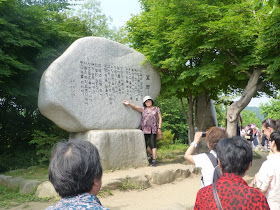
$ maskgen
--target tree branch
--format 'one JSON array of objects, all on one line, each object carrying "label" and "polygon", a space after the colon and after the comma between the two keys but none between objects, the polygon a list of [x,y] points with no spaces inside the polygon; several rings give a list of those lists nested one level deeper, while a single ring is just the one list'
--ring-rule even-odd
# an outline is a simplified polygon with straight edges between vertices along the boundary
[{"label": "tree branch", "polygon": [[180,98],[182,109],[183,115],[184,115],[187,122],[188,122],[188,118],[187,114],[185,110],[185,106],[184,105],[183,100],[184,99]]},{"label": "tree branch", "polygon": [[227,120],[230,122],[232,122],[236,120],[238,116],[238,115],[250,102],[252,98],[256,93],[258,91],[262,89],[265,84],[264,82],[260,82],[259,84],[259,78],[262,73],[263,69],[259,68],[254,70],[250,77],[246,87],[239,100],[235,102],[229,107],[227,115]]},{"label": "tree branch", "polygon": [[239,62],[237,57],[227,49],[225,51],[226,53],[229,57],[231,61],[234,65],[239,66]]}]

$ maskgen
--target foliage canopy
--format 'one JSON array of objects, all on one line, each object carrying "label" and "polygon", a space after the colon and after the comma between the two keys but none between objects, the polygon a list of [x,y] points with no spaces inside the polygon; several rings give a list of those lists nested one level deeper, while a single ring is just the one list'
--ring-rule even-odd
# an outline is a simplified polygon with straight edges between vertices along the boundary
[{"label": "foliage canopy", "polygon": [[164,0],[160,1],[148,0],[141,0],[142,12],[130,20],[127,24],[130,42],[134,48],[145,54],[150,62],[162,73],[162,89],[166,95],[175,95],[179,98],[186,97],[193,97],[203,93],[209,94],[212,99],[216,99],[218,93],[239,92],[245,90],[235,112],[229,112],[232,120],[236,121],[238,114],[249,102],[254,95],[260,90],[271,95],[279,85],[279,49],[280,39],[279,14],[280,10],[279,6],[275,7],[272,12],[271,3],[260,8],[248,1],[238,0],[233,1],[185,0]]}]

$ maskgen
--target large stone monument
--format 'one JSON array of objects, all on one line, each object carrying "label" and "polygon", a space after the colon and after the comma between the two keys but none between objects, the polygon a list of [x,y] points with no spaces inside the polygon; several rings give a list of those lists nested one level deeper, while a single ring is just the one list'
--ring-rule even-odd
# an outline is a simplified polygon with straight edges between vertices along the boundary
[{"label": "large stone monument", "polygon": [[141,119],[141,114],[122,104],[122,100],[128,100],[137,105],[142,106],[142,98],[146,95],[156,98],[160,91],[160,74],[147,63],[144,55],[122,44],[99,37],[86,37],[77,40],[58,58],[54,61],[44,73],[41,79],[40,85],[38,106],[41,113],[63,129],[70,132],[70,139],[82,139],[90,141],[96,145],[99,150],[104,169],[110,169],[134,166],[138,166],[147,164],[144,139],[142,132],[138,130]]}]

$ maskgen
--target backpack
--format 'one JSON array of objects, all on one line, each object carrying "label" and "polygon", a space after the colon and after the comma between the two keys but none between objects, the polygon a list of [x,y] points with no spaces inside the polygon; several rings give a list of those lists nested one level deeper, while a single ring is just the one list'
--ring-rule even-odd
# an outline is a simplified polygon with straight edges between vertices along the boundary
[{"label": "backpack", "polygon": [[214,183],[220,178],[221,174],[218,164],[218,159],[211,153],[206,153],[206,154],[212,163],[214,168],[213,183]]},{"label": "backpack", "polygon": [[221,172],[218,164],[218,159],[211,153],[206,153],[206,154],[211,161],[214,167],[214,170],[213,183],[217,181],[220,177],[221,176]]}]

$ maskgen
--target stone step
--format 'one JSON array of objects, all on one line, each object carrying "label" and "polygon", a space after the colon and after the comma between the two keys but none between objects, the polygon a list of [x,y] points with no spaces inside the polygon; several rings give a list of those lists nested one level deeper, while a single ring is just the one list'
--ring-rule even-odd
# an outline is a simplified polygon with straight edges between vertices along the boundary
[{"label": "stone step", "polygon": [[[124,170],[108,171],[104,171],[102,179],[102,186],[101,190],[115,190],[120,189],[121,186],[125,184],[139,188],[147,188],[152,187],[156,185],[162,185],[168,183],[172,183],[173,181],[187,178],[193,173],[200,173],[193,165],[175,164],[168,164],[166,165],[160,165],[156,167],[148,167],[132,168]],[[42,198],[57,197],[58,195],[55,190],[51,183],[47,181],[42,182],[37,180],[26,180],[20,177],[15,177],[0,175],[0,184],[7,186],[10,188],[19,188],[19,192],[23,194],[32,193],[37,188],[35,195],[38,197]]]}]

